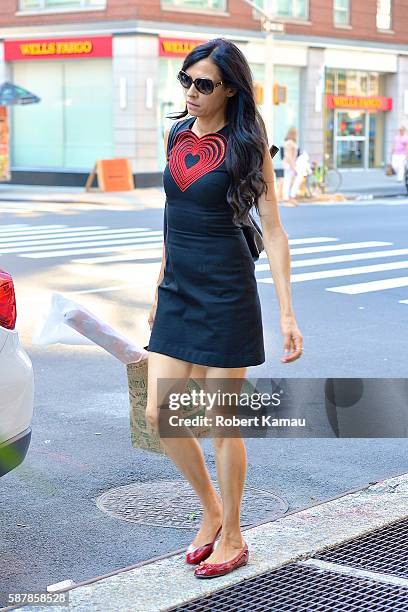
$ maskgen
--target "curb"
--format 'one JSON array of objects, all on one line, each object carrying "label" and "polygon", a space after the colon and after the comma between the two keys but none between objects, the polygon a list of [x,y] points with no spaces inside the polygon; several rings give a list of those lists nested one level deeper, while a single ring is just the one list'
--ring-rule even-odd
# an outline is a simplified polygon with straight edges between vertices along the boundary
[{"label": "curb", "polygon": [[67,192],[63,189],[52,191],[36,191],[32,192],[20,190],[8,193],[0,189],[0,202],[15,203],[29,202],[34,203],[67,204],[74,204],[117,205],[138,205],[143,203],[147,196],[151,199],[152,193],[161,202],[164,193],[163,188],[159,187],[141,188],[126,192],[103,192],[95,191],[86,192],[85,190],[74,192]]},{"label": "curb", "polygon": [[[340,496],[285,515],[272,522],[263,523],[243,529],[250,552],[249,564],[216,580],[206,581],[197,580],[193,575],[194,567],[184,563],[184,549],[153,559],[72,586],[57,592],[70,592],[69,608],[91,611],[124,609],[139,612],[161,612],[253,577],[295,561],[308,558],[320,551],[371,532],[408,516],[408,474],[404,473],[348,491]],[[64,612],[68,607],[53,605],[55,611]],[[22,606],[24,610],[38,611],[38,606]],[[13,607],[4,610],[17,609]]]},{"label": "curb", "polygon": [[[34,203],[67,204],[111,206],[120,206],[125,205],[132,206],[145,205],[147,195],[150,201],[152,194],[157,198],[157,202],[164,205],[165,193],[161,186],[145,188],[138,188],[131,192],[111,192],[110,196],[103,192],[79,192],[71,194],[64,194],[60,191],[52,193],[48,192],[26,193],[22,192],[6,194],[0,189],[0,202],[11,203],[19,203],[30,202]],[[342,193],[333,194],[333,199],[326,197],[313,199],[305,198],[299,198],[293,208],[302,207],[309,205],[338,205],[356,203],[365,203],[385,198],[389,199],[394,198],[408,197],[408,193],[383,194],[350,192]],[[285,207],[282,200],[278,199],[279,206]]]},{"label": "curb", "polygon": [[[141,194],[124,197],[114,196],[106,198],[98,197],[92,198],[88,196],[80,197],[72,197],[62,198],[57,196],[54,198],[48,195],[44,196],[12,196],[8,197],[0,196],[0,201],[8,204],[15,203],[19,203],[58,204],[78,204],[107,206],[138,205],[144,205],[143,196],[147,195],[151,196],[151,193],[147,194]],[[339,205],[353,202],[359,198],[352,196],[338,200],[298,200],[297,205],[293,206],[295,208],[310,205]],[[160,192],[157,199],[164,204],[165,193]],[[279,206],[285,207],[282,200],[278,200]],[[149,188],[153,190],[158,188]],[[367,200],[372,198],[363,198]]]}]

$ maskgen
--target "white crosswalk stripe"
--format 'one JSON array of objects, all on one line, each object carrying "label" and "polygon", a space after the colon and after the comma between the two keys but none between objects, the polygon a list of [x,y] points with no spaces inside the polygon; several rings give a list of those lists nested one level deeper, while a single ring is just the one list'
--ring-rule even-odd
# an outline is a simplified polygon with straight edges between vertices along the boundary
[{"label": "white crosswalk stripe", "polygon": [[75,259],[71,260],[75,263],[88,264],[124,263],[135,261],[141,261],[144,259],[162,259],[163,241],[159,245],[152,244],[146,245],[146,251],[141,253],[135,252],[123,255],[105,256],[101,256]]},{"label": "white crosswalk stripe", "polygon": [[[364,252],[358,249],[367,249],[379,246],[392,246],[391,242],[368,241],[357,243],[347,243],[331,245],[326,245],[322,247],[291,248],[291,270],[298,268],[324,266],[362,260],[376,259],[381,260],[392,257],[403,257],[408,255],[408,248],[394,249],[384,249]],[[371,265],[333,268],[291,274],[291,283],[300,282],[311,282],[317,280],[325,280],[331,278],[370,274],[375,274],[408,268],[408,260],[390,262],[384,262]],[[325,287],[326,291],[343,294],[353,295],[385,290],[400,287],[408,286],[408,277],[390,277],[372,280],[370,278],[363,282],[331,287]],[[266,277],[259,278],[260,273],[269,271],[269,264],[257,263],[255,266],[258,283],[273,284],[273,279],[271,273]],[[323,257],[302,258],[297,256],[326,251],[342,251],[351,250],[355,252],[339,255],[331,255]],[[262,252],[262,259],[267,257],[266,253]],[[406,303],[401,299],[399,303]]]},{"label": "white crosswalk stripe", "polygon": [[7,226],[0,228],[0,236],[7,235],[22,235],[27,233],[31,233],[33,234],[56,231],[63,229],[63,228],[68,229],[65,225],[49,225],[29,226],[25,224],[21,224],[20,226],[15,225]]},{"label": "white crosswalk stripe", "polygon": [[[77,264],[97,265],[133,262],[160,262],[162,256],[163,240],[162,230],[156,230],[146,227],[130,227],[113,228],[101,225],[77,226],[69,226],[61,224],[35,225],[27,223],[17,223],[0,227],[0,256],[13,254],[19,257],[34,259],[55,259],[66,258]],[[408,276],[392,277],[383,274],[408,268],[408,248],[387,248],[393,246],[393,242],[373,240],[368,241],[342,242],[338,236],[312,236],[300,238],[290,238],[291,270],[306,268],[316,268],[309,271],[301,271],[291,274],[291,283],[308,282],[360,275],[367,275],[367,279],[363,282],[323,287],[327,291],[340,294],[355,295],[408,286]],[[274,284],[265,250],[255,265],[256,281],[261,284]],[[348,266],[343,264],[377,259],[377,262],[369,265]],[[407,304],[408,300],[398,300],[402,304]],[[397,261],[388,261],[391,257]],[[329,267],[338,264],[338,267]]]},{"label": "white crosswalk stripe", "polygon": [[3,231],[7,231],[8,229],[15,228],[20,228],[25,227],[28,225],[26,224],[18,223],[20,224],[6,224],[8,225],[3,228],[0,228],[0,232]]},{"label": "white crosswalk stripe", "polygon": [[[376,264],[369,266],[361,266],[349,268],[344,268],[327,270],[296,274],[291,275],[291,282],[299,282],[311,280],[331,278],[343,276],[348,276],[373,272],[402,269],[408,268],[408,261],[403,261],[401,262],[397,262],[380,264]],[[260,279],[259,282],[268,283],[272,283],[273,281],[271,277],[266,279]]]},{"label": "white crosswalk stripe", "polygon": [[[291,260],[291,268],[305,267],[309,266],[330,264],[335,263],[341,263],[349,261],[393,257],[401,255],[408,255],[408,248],[405,249],[395,249],[387,251],[383,250],[366,253],[356,253],[338,256],[331,256],[319,258],[314,258],[298,260]],[[270,269],[268,264],[256,264],[256,271],[258,272]]]},{"label": "white crosswalk stripe", "polygon": [[[82,258],[72,260],[76,263],[96,264],[101,263],[115,263],[135,261],[143,259],[143,255],[139,253],[134,254],[113,256],[103,256],[92,258]],[[330,237],[312,237],[314,238],[293,239],[288,241],[291,244],[307,244],[315,242],[331,242],[338,241],[338,238]],[[154,257],[162,258],[162,244],[160,247],[160,251],[154,253],[150,251],[146,254],[146,259],[150,259]],[[267,257],[265,252],[260,254],[260,259]],[[266,265],[265,269],[269,269],[269,265]]]},{"label": "white crosswalk stripe", "polygon": [[5,233],[0,235],[0,245],[5,243],[12,242],[17,240],[36,239],[44,240],[48,237],[52,238],[62,236],[74,236],[76,235],[81,236],[89,234],[105,232],[111,230],[104,230],[103,226],[94,226],[90,227],[66,228],[62,227],[57,229],[41,229],[37,231],[30,230],[15,232],[16,231]]},{"label": "white crosswalk stripe", "polygon": [[16,214],[49,213],[54,213],[58,214],[67,211],[73,211],[77,213],[80,206],[80,211],[109,210],[128,209],[130,205],[125,202],[122,205],[117,203],[112,205],[106,202],[102,203],[97,202],[95,203],[65,199],[58,202],[45,202],[40,200],[36,200],[28,202],[10,202],[2,202],[0,208],[0,213]]},{"label": "white crosswalk stripe", "polygon": [[69,227],[61,224],[44,225],[14,224],[0,228],[0,255],[14,254],[20,257],[36,259],[70,257],[79,255],[120,251],[142,251],[147,248],[154,248],[162,250],[163,235],[161,230],[153,230],[147,227],[127,228],[119,228],[113,229],[102,225]]},{"label": "white crosswalk stripe", "polygon": [[140,229],[118,230],[112,230],[94,229],[85,231],[80,229],[69,231],[60,230],[57,232],[47,232],[45,236],[45,231],[34,234],[6,235],[6,237],[0,236],[0,248],[3,246],[18,246],[20,242],[24,244],[42,241],[42,243],[49,242],[55,239],[61,238],[69,240],[73,237],[79,239],[90,237],[109,236],[113,234],[119,236],[130,234],[139,234],[143,231],[148,231],[148,228],[138,228]]},{"label": "white crosswalk stripe", "polygon": [[[77,247],[91,246],[112,245],[120,244],[131,245],[134,243],[157,241],[162,235],[162,231],[152,231],[150,232],[137,232],[120,235],[119,233],[118,238],[114,237],[101,235],[70,238],[62,238],[50,240],[43,240],[39,246],[37,241],[26,241],[18,243],[13,243],[5,248],[0,248],[0,254],[11,253],[30,253],[39,251],[38,257],[49,256],[59,257],[77,253],[75,250],[61,251],[52,251],[58,247],[70,243],[74,243],[66,245],[73,249]],[[45,253],[50,250],[50,254]],[[22,255],[29,257],[32,255]]]},{"label": "white crosswalk stripe", "polygon": [[[41,252],[43,253],[21,255],[21,257],[36,259],[64,257],[72,255],[81,255],[89,253],[98,253],[120,251],[124,249],[141,250],[145,249],[148,245],[150,249],[154,246],[160,250],[162,247],[162,241],[157,242],[157,238],[151,237],[145,240],[144,238],[142,244],[130,244],[129,241],[121,246],[115,246],[97,247],[86,249],[59,251],[55,251],[47,253]],[[151,239],[153,244],[147,244]],[[136,240],[132,242],[138,242]]]},{"label": "white crosswalk stripe", "polygon": [[[387,289],[408,286],[408,276],[403,277],[397,277],[366,282],[335,287],[331,288],[327,288],[327,291],[342,293],[352,295],[377,291],[381,291]],[[400,300],[401,303],[405,302]]]}]

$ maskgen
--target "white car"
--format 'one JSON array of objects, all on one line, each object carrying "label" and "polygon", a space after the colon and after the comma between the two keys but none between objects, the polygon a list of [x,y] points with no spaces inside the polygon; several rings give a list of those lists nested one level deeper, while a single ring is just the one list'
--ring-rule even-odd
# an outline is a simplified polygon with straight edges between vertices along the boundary
[{"label": "white car", "polygon": [[9,274],[0,268],[0,477],[16,467],[24,460],[31,441],[31,423],[33,412],[34,384],[33,370],[31,360],[20,344],[18,333],[15,328],[17,311],[13,279]]}]

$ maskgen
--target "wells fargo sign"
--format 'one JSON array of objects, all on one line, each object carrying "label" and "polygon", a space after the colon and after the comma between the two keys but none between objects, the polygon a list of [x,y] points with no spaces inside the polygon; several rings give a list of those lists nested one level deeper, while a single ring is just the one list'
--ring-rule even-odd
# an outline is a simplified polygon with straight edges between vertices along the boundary
[{"label": "wells fargo sign", "polygon": [[184,57],[197,46],[206,41],[202,40],[181,39],[173,38],[167,38],[159,37],[159,56],[176,57]]},{"label": "wells fargo sign", "polygon": [[392,109],[392,98],[379,96],[365,97],[327,94],[326,99],[326,104],[329,109],[333,109],[338,108],[383,111],[387,111]]},{"label": "wells fargo sign", "polygon": [[112,57],[112,36],[103,36],[99,37],[86,37],[43,39],[4,41],[4,51],[5,61],[26,60],[32,60],[61,58],[108,57]]}]

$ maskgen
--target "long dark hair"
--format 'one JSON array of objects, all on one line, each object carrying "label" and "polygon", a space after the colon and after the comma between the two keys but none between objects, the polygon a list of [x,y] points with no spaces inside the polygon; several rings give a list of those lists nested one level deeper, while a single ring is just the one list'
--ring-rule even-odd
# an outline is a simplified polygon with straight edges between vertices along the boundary
[{"label": "long dark hair", "polygon": [[[259,213],[257,200],[267,188],[262,171],[264,151],[268,141],[264,122],[257,108],[254,96],[253,77],[248,63],[244,55],[234,43],[224,38],[216,38],[196,46],[185,58],[182,65],[183,71],[200,60],[209,57],[217,66],[226,85],[236,89],[236,93],[227,99],[226,116],[231,128],[225,161],[227,171],[231,179],[227,194],[227,200],[233,210],[233,221],[239,224],[246,219],[248,213],[254,205]],[[167,115],[170,119],[179,119],[188,115],[187,104],[185,110],[179,113]]]}]

